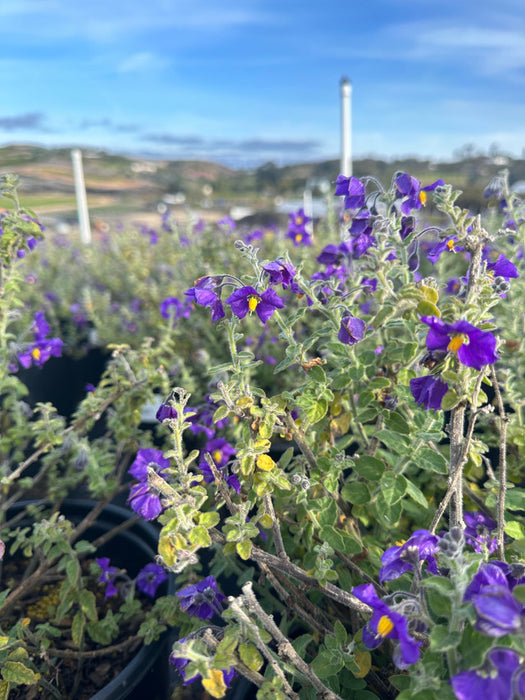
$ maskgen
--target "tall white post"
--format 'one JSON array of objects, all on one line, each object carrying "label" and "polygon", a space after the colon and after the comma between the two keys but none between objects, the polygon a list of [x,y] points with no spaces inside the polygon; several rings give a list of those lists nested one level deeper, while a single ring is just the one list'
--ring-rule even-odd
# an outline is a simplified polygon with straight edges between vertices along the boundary
[{"label": "tall white post", "polygon": [[80,233],[82,243],[87,244],[91,244],[91,233],[84,178],[82,162],[82,154],[80,149],[75,149],[71,151],[77,205]]},{"label": "tall white post", "polygon": [[351,95],[352,89],[350,81],[347,77],[343,77],[341,81],[341,152],[340,173],[347,177],[352,176],[352,162],[351,139]]}]

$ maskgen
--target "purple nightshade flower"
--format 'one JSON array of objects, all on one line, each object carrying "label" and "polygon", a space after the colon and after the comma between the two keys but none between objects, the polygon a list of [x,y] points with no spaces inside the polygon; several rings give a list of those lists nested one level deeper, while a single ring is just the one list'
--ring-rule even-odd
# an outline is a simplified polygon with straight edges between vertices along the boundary
[{"label": "purple nightshade flower", "polygon": [[157,589],[168,577],[168,575],[162,566],[154,563],[149,563],[138,572],[136,579],[136,585],[138,589],[147,595],[153,598],[155,596]]},{"label": "purple nightshade flower", "polygon": [[482,565],[473,577],[464,594],[464,601],[470,601],[474,595],[478,595],[484,588],[491,587],[498,587],[509,588],[507,577],[499,564],[500,562],[491,561]]},{"label": "purple nightshade flower", "polygon": [[34,315],[33,330],[35,341],[40,341],[46,338],[50,332],[50,327],[45,318],[44,312],[36,312]]},{"label": "purple nightshade flower", "polygon": [[217,224],[221,227],[223,227],[226,231],[229,229],[230,233],[236,229],[236,224],[234,220],[230,217],[226,216],[219,220],[218,220]]},{"label": "purple nightshade flower", "polygon": [[342,317],[337,339],[342,343],[352,345],[361,340],[364,336],[366,327],[365,322],[358,318],[349,315]]},{"label": "purple nightshade flower", "polygon": [[425,376],[411,379],[409,383],[412,394],[417,404],[427,410],[440,410],[442,400],[448,389],[448,385],[438,377],[430,374]]},{"label": "purple nightshade flower", "polygon": [[480,633],[490,637],[499,637],[511,633],[523,633],[525,629],[525,606],[516,599],[506,585],[490,585],[482,587],[479,593],[471,595],[470,599],[476,612],[477,616],[474,626]]},{"label": "purple nightshade flower", "polygon": [[160,476],[170,465],[169,460],[163,457],[162,452],[154,448],[145,448],[138,451],[137,455],[128,472],[139,479],[139,483],[135,484],[130,487],[130,493],[127,501],[133,510],[138,513],[146,520],[151,520],[157,517],[161,513],[163,508],[158,494],[150,489],[147,478],[147,469],[150,465]]},{"label": "purple nightshade flower", "polygon": [[347,249],[342,249],[341,247],[334,244],[329,244],[323,248],[317,259],[319,263],[327,265],[339,265],[345,257],[347,253]]},{"label": "purple nightshade flower", "polygon": [[182,317],[189,318],[190,311],[187,305],[182,302],[176,297],[168,297],[161,302],[160,309],[161,316],[166,319],[173,321]]},{"label": "purple nightshade flower", "polygon": [[452,277],[454,278],[449,279],[447,283],[445,288],[445,292],[451,295],[457,295],[461,289],[462,283],[460,279],[456,277]]},{"label": "purple nightshade flower", "polygon": [[457,239],[453,237],[439,242],[429,247],[426,252],[426,255],[429,261],[434,265],[439,259],[443,252],[459,252],[464,250],[464,246],[456,246]]},{"label": "purple nightshade flower", "polygon": [[438,569],[434,555],[438,550],[438,537],[432,534],[427,530],[416,530],[407,541],[401,544],[396,544],[385,551],[381,558],[383,565],[379,574],[379,579],[380,583],[398,578],[406,572],[411,571],[422,561],[427,562],[427,570],[433,574],[438,574]]},{"label": "purple nightshade flower", "polygon": [[[519,668],[520,662],[518,653],[510,649],[500,647],[489,650],[481,667],[460,672],[451,678],[451,685],[458,700],[479,700],[486,698],[492,700],[511,700],[516,697],[513,693],[513,676]],[[521,693],[521,685],[517,685]]]},{"label": "purple nightshade flower", "polygon": [[366,233],[362,233],[351,240],[352,249],[352,253],[353,257],[357,259],[367,252],[369,248],[376,247],[376,241],[375,237],[370,235]]},{"label": "purple nightshade flower", "polygon": [[127,500],[133,510],[146,520],[153,520],[162,512],[163,508],[159,496],[150,490],[147,482],[139,482],[131,486],[129,496]]},{"label": "purple nightshade flower", "polygon": [[251,232],[244,236],[244,241],[248,244],[252,243],[255,241],[262,239],[264,235],[263,231],[259,229],[258,229]]},{"label": "purple nightshade flower", "polygon": [[241,489],[240,483],[236,474],[227,475],[226,467],[231,458],[236,454],[236,449],[223,438],[219,437],[208,441],[202,451],[202,456],[199,465],[199,469],[204,473],[204,481],[207,483],[213,483],[215,479],[210,467],[204,457],[204,453],[209,453],[218,469],[220,470],[228,486],[232,488],[239,494]]},{"label": "purple nightshade flower", "polygon": [[176,593],[177,596],[180,600],[180,606],[181,610],[205,620],[211,619],[216,614],[221,614],[222,604],[226,597],[217,590],[217,582],[213,576],[209,576],[197,583],[187,586]]},{"label": "purple nightshade flower", "polygon": [[420,319],[430,327],[426,339],[427,348],[431,351],[438,350],[456,353],[460,362],[466,366],[481,370],[484,365],[491,364],[497,361],[498,357],[496,353],[496,337],[490,332],[481,330],[464,320],[460,320],[453,323],[447,323],[434,316],[425,316]]},{"label": "purple nightshade flower", "polygon": [[110,559],[106,557],[94,559],[103,571],[97,581],[106,585],[105,598],[110,597],[118,593],[118,590],[114,583],[117,573],[117,568],[110,565]]},{"label": "purple nightshade flower", "polygon": [[300,208],[297,212],[289,214],[289,227],[285,237],[290,238],[293,242],[295,247],[303,245],[312,245],[312,240],[310,235],[306,228],[306,224],[310,222],[312,219],[305,215],[304,209]]},{"label": "purple nightshade flower", "polygon": [[516,278],[520,276],[515,265],[502,254],[501,253],[495,262],[487,262],[487,270],[492,273],[494,277],[501,276],[507,280],[511,278]]},{"label": "purple nightshade flower", "polygon": [[269,277],[269,283],[272,285],[282,284],[283,288],[285,289],[290,286],[293,281],[294,277],[297,272],[296,268],[292,265],[283,261],[277,260],[261,266],[268,275]]},{"label": "purple nightshade flower", "polygon": [[466,526],[464,531],[466,542],[473,547],[475,551],[481,553],[485,551],[490,554],[498,548],[497,538],[491,538],[490,533],[495,530],[497,525],[495,520],[481,512],[464,512],[464,519]]},{"label": "purple nightshade flower", "polygon": [[370,235],[373,230],[371,215],[370,211],[366,209],[362,209],[352,216],[352,222],[349,231],[352,236],[358,236],[364,234]]},{"label": "purple nightshade flower", "polygon": [[198,304],[210,308],[211,312],[211,318],[212,322],[219,320],[225,316],[223,305],[216,291],[217,285],[214,278],[207,276],[196,281],[195,286],[187,290],[185,294],[192,299]]},{"label": "purple nightshade flower", "polygon": [[38,367],[42,367],[52,356],[59,357],[62,355],[63,341],[58,338],[42,339],[34,343],[26,350],[18,354],[18,359],[20,363],[24,368],[28,368],[32,365]]},{"label": "purple nightshade flower", "polygon": [[[190,678],[186,678],[186,668],[191,660],[180,657],[176,657],[173,653],[173,649],[168,660],[172,663],[181,675],[184,680],[183,685],[187,685],[200,679],[201,675],[198,673]],[[233,666],[228,671],[222,670],[224,682],[227,688],[229,688],[232,680],[237,674]],[[178,644],[184,644],[188,639],[184,637],[175,642]]]},{"label": "purple nightshade flower", "polygon": [[129,469],[129,473],[139,480],[142,481],[147,481],[147,468],[151,463],[159,475],[160,474],[171,465],[169,459],[163,457],[162,451],[154,448],[143,448],[138,451],[135,459]]},{"label": "purple nightshade flower", "polygon": [[416,222],[415,217],[411,216],[403,216],[401,219],[401,227],[399,233],[401,240],[405,240],[415,229]]},{"label": "purple nightshade flower", "polygon": [[276,310],[284,307],[284,303],[275,291],[270,288],[260,294],[252,286],[247,286],[236,290],[226,299],[225,303],[230,304],[233,313],[240,319],[244,318],[248,313],[256,312],[262,323],[266,323]]},{"label": "purple nightshade flower", "polygon": [[365,206],[366,192],[365,184],[361,182],[358,178],[353,177],[346,177],[340,173],[336,181],[335,196],[345,196],[344,209],[358,209]]},{"label": "purple nightshade flower", "polygon": [[368,649],[373,649],[380,645],[385,638],[395,640],[399,643],[394,654],[394,661],[399,668],[403,669],[419,661],[421,642],[417,641],[411,637],[408,631],[408,622],[406,617],[392,609],[378,597],[372,584],[363,584],[354,588],[352,592],[358,599],[372,607],[373,611],[371,618],[362,631],[363,642]]},{"label": "purple nightshade flower", "polygon": [[420,181],[406,173],[400,173],[395,179],[394,184],[396,191],[397,197],[404,200],[401,205],[402,214],[409,215],[411,210],[415,209],[419,210],[426,202],[427,197],[426,192],[435,190],[437,186],[444,185],[443,180],[439,179],[430,185],[422,188]]}]

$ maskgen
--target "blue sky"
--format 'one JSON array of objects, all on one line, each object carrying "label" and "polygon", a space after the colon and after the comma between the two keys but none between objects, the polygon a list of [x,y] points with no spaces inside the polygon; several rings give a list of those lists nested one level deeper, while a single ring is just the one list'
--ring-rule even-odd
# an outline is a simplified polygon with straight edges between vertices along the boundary
[{"label": "blue sky", "polygon": [[323,0],[43,0],[0,0],[0,145],[15,143],[91,146],[116,152],[174,159],[207,159],[242,167],[272,160],[280,164],[338,157],[340,142],[339,80],[346,74],[353,85],[353,156],[370,155],[387,158],[410,155],[447,160],[467,142],[486,152],[493,143],[502,151],[520,157],[525,149],[525,14],[522,0],[441,0],[437,2],[410,2],[406,0]]}]

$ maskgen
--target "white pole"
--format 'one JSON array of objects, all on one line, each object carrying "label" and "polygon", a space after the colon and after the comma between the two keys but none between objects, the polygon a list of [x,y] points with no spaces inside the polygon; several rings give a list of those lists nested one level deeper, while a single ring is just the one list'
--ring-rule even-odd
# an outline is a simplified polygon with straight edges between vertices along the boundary
[{"label": "white pole", "polygon": [[83,244],[91,244],[91,232],[89,218],[85,185],[84,180],[82,161],[82,154],[80,149],[75,149],[71,151],[76,197],[81,240]]},{"label": "white pole", "polygon": [[351,131],[351,95],[352,89],[350,81],[347,77],[343,77],[341,81],[341,155],[340,172],[346,177],[350,177],[352,173]]}]

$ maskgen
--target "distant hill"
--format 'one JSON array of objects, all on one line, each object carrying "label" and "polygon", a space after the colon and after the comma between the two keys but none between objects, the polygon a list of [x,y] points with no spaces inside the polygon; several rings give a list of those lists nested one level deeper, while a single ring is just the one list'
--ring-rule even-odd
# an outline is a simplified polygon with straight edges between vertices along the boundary
[{"label": "distant hill", "polygon": [[[150,160],[111,154],[99,150],[85,149],[83,153],[85,180],[91,212],[95,215],[156,210],[158,202],[164,199],[195,207],[206,205],[226,209],[234,205],[246,205],[258,209],[272,209],[275,197],[291,198],[301,196],[307,183],[314,195],[331,186],[339,173],[339,162],[335,160],[279,166],[269,162],[251,170],[235,170],[213,162],[189,161]],[[453,162],[435,162],[413,159],[390,161],[369,158],[353,161],[353,171],[356,176],[373,176],[387,185],[396,171],[408,172],[427,184],[440,177],[463,191],[461,204],[477,212],[483,205],[483,189],[491,178],[505,167],[509,170],[511,183],[525,179],[525,161],[501,156],[468,156]],[[46,148],[28,145],[10,145],[0,149],[0,173],[13,172],[19,175],[21,180],[20,192],[26,205],[38,212],[67,214],[76,211],[70,148]]]}]

